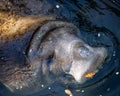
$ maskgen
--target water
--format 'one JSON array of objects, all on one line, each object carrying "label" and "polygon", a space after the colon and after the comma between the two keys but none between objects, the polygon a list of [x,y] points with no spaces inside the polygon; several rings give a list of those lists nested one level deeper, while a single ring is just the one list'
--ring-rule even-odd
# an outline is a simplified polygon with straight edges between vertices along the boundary
[{"label": "water", "polygon": [[[28,96],[69,96],[63,91],[66,89],[70,89],[74,96],[120,96],[120,1],[118,0],[48,0],[53,6],[58,14],[66,18],[66,21],[71,22],[78,26],[81,31],[82,39],[86,41],[89,44],[93,46],[103,46],[107,48],[108,52],[108,57],[101,70],[97,75],[82,85],[64,85],[59,82],[56,82],[43,90],[37,93]],[[0,90],[0,96],[15,96],[10,92],[9,92],[2,84]]]}]

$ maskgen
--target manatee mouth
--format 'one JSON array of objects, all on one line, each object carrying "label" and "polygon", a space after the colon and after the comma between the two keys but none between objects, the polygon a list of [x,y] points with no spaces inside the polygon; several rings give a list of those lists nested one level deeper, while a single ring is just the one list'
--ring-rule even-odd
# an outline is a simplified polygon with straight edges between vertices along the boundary
[{"label": "manatee mouth", "polygon": [[[89,80],[99,73],[100,70],[101,72],[102,68],[102,67],[104,63],[103,63],[105,60],[107,56],[106,49],[103,49],[105,50],[101,50],[103,51],[102,56],[104,57],[98,57],[100,56],[96,57],[95,61],[97,61],[92,63],[89,65],[90,66],[84,64],[82,65],[87,66],[89,67],[87,69],[83,69],[85,68],[83,67],[80,71],[79,68],[78,68],[80,65],[80,63],[78,67],[76,66],[77,67],[73,68],[73,72],[74,70],[73,74],[68,73],[70,72],[66,72],[66,74],[62,75],[64,76],[60,78],[61,82],[63,82],[65,84],[84,84],[85,82],[85,81]],[[78,74],[82,74],[80,79],[76,79],[79,78],[80,75]],[[74,66],[70,66],[72,67]],[[82,69],[82,73],[81,71]]]},{"label": "manatee mouth", "polygon": [[[82,74],[84,75],[82,75],[80,80],[78,80],[76,79],[76,75],[74,75],[68,74],[64,75],[64,79],[62,81],[66,84],[83,84],[88,80],[92,78],[100,72],[98,71],[101,71],[103,63],[101,63],[97,66],[96,67],[96,68],[89,70],[89,69]],[[84,70],[84,69],[83,68],[83,70]],[[79,72],[78,73],[79,75]]]}]

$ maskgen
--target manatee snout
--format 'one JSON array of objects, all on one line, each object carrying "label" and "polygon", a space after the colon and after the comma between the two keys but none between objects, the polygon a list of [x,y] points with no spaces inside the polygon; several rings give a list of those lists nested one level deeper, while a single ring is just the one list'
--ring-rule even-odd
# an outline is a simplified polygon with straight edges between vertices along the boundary
[{"label": "manatee snout", "polygon": [[[94,76],[89,76],[89,73],[96,74],[99,70],[101,66],[107,55],[107,52],[105,48],[103,47],[92,47],[83,41],[80,37],[80,32],[78,28],[72,24],[66,22],[58,21],[53,21],[46,24],[38,31],[37,35],[34,36],[33,41],[37,38],[39,41],[33,42],[32,43],[30,50],[34,50],[28,54],[29,58],[33,59],[36,55],[34,56],[30,54],[39,54],[40,56],[38,60],[41,62],[41,57],[44,62],[42,65],[46,65],[47,67],[47,71],[43,73],[45,73],[50,71],[53,75],[54,73],[55,78],[61,77],[63,74],[67,74],[72,76],[75,79],[71,81],[74,83],[75,82],[82,83],[87,79],[92,77]],[[42,31],[44,28],[44,36],[38,35],[42,32]],[[65,77],[63,78],[67,79],[67,77]],[[36,42],[37,42],[39,43],[37,44]],[[46,61],[48,63],[45,63]],[[44,69],[43,67],[42,71]],[[39,48],[37,47],[40,46]],[[42,43],[41,41],[42,39]],[[41,70],[40,68],[39,70]],[[88,77],[87,75],[88,73]],[[43,38],[44,37],[44,40]],[[36,49],[37,48],[39,49]]]},{"label": "manatee snout", "polygon": [[[57,78],[61,77],[63,74],[67,74],[72,76],[75,79],[71,81],[73,82],[83,83],[86,79],[90,78],[89,73],[93,72],[95,74],[98,72],[101,66],[107,55],[107,52],[105,48],[103,47],[92,47],[83,41],[80,37],[80,32],[78,28],[72,24],[66,22],[58,21],[52,21],[42,26],[38,32],[36,33],[35,34],[30,46],[28,54],[29,59],[30,57],[31,62],[34,61],[34,57],[36,61],[36,56],[39,63],[41,64],[37,66],[44,66],[37,70],[42,70],[45,76],[48,75],[47,80],[52,73],[53,76],[51,77]],[[49,78],[51,79],[46,81],[49,82],[49,81],[54,78]],[[67,79],[67,77],[65,77],[63,78]],[[39,73],[37,74],[42,74],[40,73]],[[88,77],[87,75],[88,73]]]},{"label": "manatee snout", "polygon": [[107,52],[105,48],[103,47],[92,47],[88,45],[85,43],[84,42],[81,46],[81,43],[76,43],[73,48],[72,53],[73,51],[73,55],[71,55],[72,57],[72,62],[70,70],[68,73],[69,74],[73,76],[74,78],[78,83],[82,83],[87,80],[87,79],[93,77],[88,75],[88,76],[87,78],[87,74],[92,73],[96,74],[99,70],[102,65],[102,64],[105,59],[107,55]]}]

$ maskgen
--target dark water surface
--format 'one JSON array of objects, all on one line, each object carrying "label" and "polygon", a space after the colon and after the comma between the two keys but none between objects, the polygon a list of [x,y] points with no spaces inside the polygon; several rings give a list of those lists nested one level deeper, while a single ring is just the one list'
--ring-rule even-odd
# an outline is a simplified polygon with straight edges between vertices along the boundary
[{"label": "dark water surface", "polygon": [[[73,23],[79,27],[81,31],[82,39],[84,40],[89,44],[93,46],[103,46],[107,48],[108,52],[108,57],[101,70],[98,74],[84,84],[82,85],[77,85],[75,86],[71,84],[72,85],[64,85],[59,82],[55,82],[54,84],[49,86],[43,90],[39,92],[28,96],[67,96],[64,91],[66,89],[70,89],[73,94],[73,96],[120,96],[120,0],[48,0],[55,8],[56,11],[62,16],[66,18],[66,20]],[[1,85],[0,90],[0,96],[15,96],[11,93]]]}]

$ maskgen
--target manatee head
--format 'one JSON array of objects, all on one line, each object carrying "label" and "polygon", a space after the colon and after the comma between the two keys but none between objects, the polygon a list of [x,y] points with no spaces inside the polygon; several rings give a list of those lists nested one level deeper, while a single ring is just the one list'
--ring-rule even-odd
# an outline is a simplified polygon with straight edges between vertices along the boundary
[{"label": "manatee head", "polygon": [[[98,72],[102,65],[107,55],[107,50],[103,47],[93,47],[89,45],[82,40],[81,41],[80,32],[73,24],[69,25],[69,23],[68,23],[62,28],[56,29],[56,30],[52,32],[52,34],[47,37],[52,37],[56,40],[52,41],[57,43],[56,44],[54,48],[53,47],[54,51],[52,57],[53,60],[55,60],[55,62],[52,62],[51,66],[51,70],[56,74],[59,68],[62,72],[60,76],[59,76],[63,82],[68,83],[76,83],[81,84],[85,82],[88,79],[92,77]],[[56,70],[56,66],[59,65],[60,67],[59,66]],[[68,24],[69,26],[66,25]]]},{"label": "manatee head", "polygon": [[[35,34],[33,39],[31,42],[30,48],[28,53],[28,57],[29,57],[31,61],[37,60],[37,62],[41,62],[40,67],[41,65],[42,67],[42,71],[44,75],[44,76],[48,76],[44,79],[48,82],[46,83],[57,80],[66,81],[65,83],[76,83],[80,84],[84,82],[89,78],[90,78],[98,72],[101,66],[107,55],[107,52],[105,48],[103,47],[92,47],[90,46],[82,40],[81,41],[81,37],[79,29],[77,27],[70,23],[59,21],[51,21],[40,28],[40,30]],[[42,74],[38,71],[41,71],[41,67],[38,70],[37,74]],[[71,79],[68,78],[70,77]]]}]

